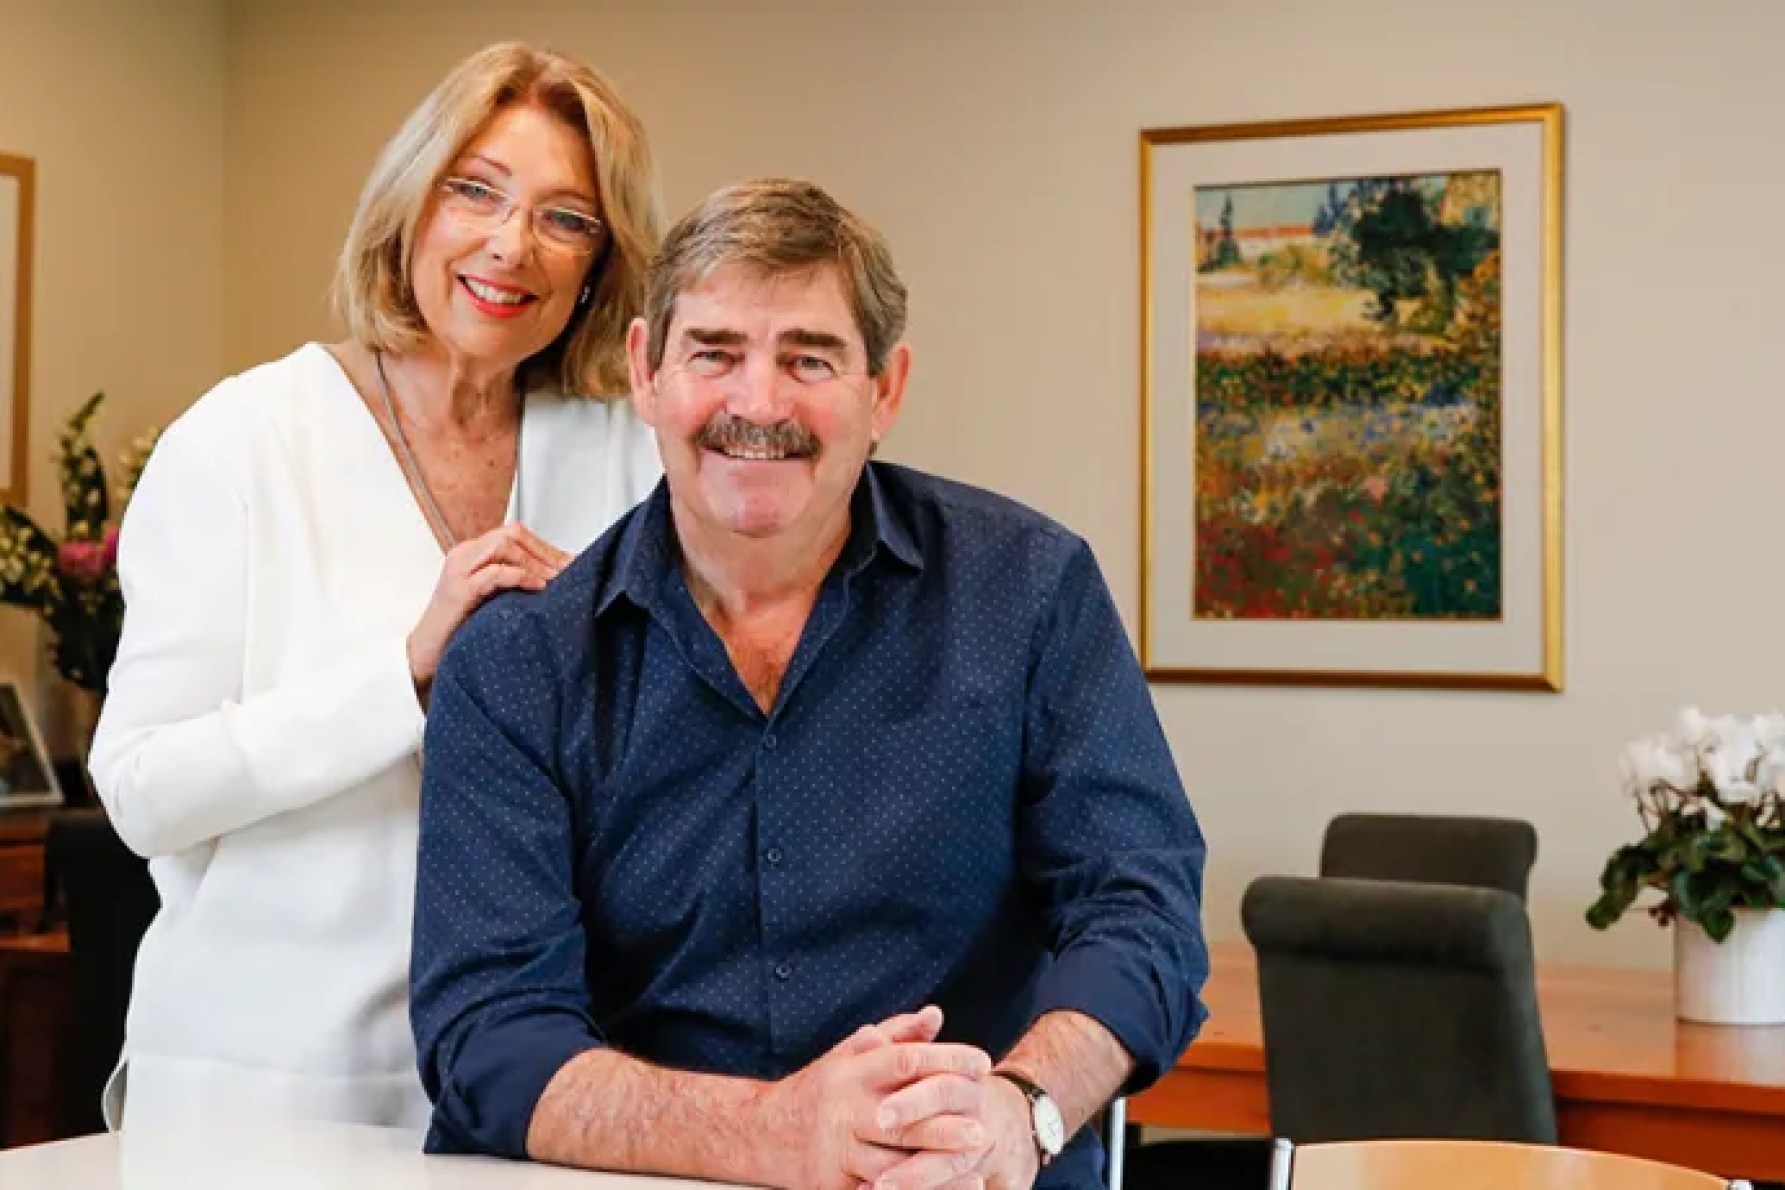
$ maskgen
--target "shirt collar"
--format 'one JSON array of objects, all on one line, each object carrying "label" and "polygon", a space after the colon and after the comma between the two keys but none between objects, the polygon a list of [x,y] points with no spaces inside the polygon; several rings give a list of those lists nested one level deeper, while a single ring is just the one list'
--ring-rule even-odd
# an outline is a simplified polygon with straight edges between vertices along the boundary
[{"label": "shirt collar", "polygon": [[[668,481],[664,478],[646,498],[624,529],[616,546],[613,565],[596,595],[596,614],[603,614],[622,593],[642,609],[657,608],[666,583],[676,570],[680,557],[671,514]],[[881,549],[914,571],[923,569],[922,556],[908,520],[908,511],[899,507],[881,475],[882,464],[869,462],[851,498],[851,530],[837,565],[851,575],[866,567]]]},{"label": "shirt collar", "polygon": [[657,597],[666,578],[674,572],[678,552],[673,541],[673,526],[670,513],[668,482],[666,478],[661,480],[631,516],[616,544],[612,564],[596,593],[596,612],[598,616],[607,612],[617,598],[623,594],[639,607],[648,609],[657,605]]},{"label": "shirt collar", "polygon": [[900,508],[890,492],[883,476],[881,464],[869,462],[852,497],[850,539],[845,548],[842,560],[850,573],[860,571],[881,547],[909,568],[922,570],[922,556],[906,518],[908,511]]}]

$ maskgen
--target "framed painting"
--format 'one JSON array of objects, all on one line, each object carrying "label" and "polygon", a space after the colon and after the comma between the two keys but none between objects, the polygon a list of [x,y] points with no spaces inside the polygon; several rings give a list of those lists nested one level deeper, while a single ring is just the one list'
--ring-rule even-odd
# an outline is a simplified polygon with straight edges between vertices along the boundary
[{"label": "framed painting", "polygon": [[1141,655],[1150,678],[1161,681],[1559,691],[1562,686],[1562,109],[1549,105],[1143,131],[1141,137],[1143,360]]},{"label": "framed painting", "polygon": [[0,808],[55,805],[63,804],[64,796],[37,724],[28,707],[19,683],[0,680]]},{"label": "framed painting", "polygon": [[28,434],[34,184],[34,168],[32,159],[0,153],[0,501],[23,506],[28,498],[26,478]]}]

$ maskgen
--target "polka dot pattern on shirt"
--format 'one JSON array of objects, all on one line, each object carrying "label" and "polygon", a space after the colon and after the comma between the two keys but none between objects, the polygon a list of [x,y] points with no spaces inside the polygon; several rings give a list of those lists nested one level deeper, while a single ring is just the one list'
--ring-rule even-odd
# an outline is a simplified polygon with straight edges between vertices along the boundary
[{"label": "polka dot pattern on shirt", "polygon": [[667,1066],[774,1079],[804,1066],[862,1024],[935,1002],[944,1007],[947,1035],[1002,1053],[1041,1010],[1072,1007],[1101,1019],[1152,1073],[1172,1063],[1202,1018],[1196,995],[1207,966],[1198,916],[1203,846],[1136,661],[1092,554],[1081,540],[1032,511],[985,493],[876,462],[856,494],[850,539],[820,593],[770,712],[758,709],[681,579],[662,494],[638,508],[541,595],[505,597],[472,619],[447,653],[430,712],[417,912],[415,1014],[427,1083],[443,1090],[436,1128],[488,1132],[527,1063],[529,1087],[595,1038]]}]

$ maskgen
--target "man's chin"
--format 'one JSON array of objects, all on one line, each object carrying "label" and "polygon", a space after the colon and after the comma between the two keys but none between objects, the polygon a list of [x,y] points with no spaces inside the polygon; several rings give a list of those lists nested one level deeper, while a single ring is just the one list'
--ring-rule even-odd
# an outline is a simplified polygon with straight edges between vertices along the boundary
[{"label": "man's chin", "polygon": [[746,508],[742,509],[729,509],[721,516],[720,521],[726,531],[737,536],[754,540],[769,540],[788,530],[797,518],[791,513],[781,509]]},{"label": "man's chin", "polygon": [[728,531],[753,538],[770,537],[790,527],[807,507],[812,493],[803,476],[787,470],[774,483],[734,482],[708,485],[704,494],[707,507],[714,514],[712,519]]},{"label": "man's chin", "polygon": [[799,509],[796,502],[777,499],[765,499],[760,493],[753,498],[739,498],[738,494],[732,493],[708,502],[711,523],[727,533],[755,540],[770,539],[790,528],[798,518]]}]

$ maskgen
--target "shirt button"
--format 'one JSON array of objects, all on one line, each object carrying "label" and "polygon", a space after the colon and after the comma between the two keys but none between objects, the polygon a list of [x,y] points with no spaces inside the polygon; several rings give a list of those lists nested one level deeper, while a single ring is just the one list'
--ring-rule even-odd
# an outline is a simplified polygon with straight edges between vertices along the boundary
[{"label": "shirt button", "polygon": [[784,982],[790,979],[793,973],[791,965],[785,962],[781,962],[776,965],[773,970],[773,974],[776,980]]},{"label": "shirt button", "polygon": [[764,853],[764,859],[771,866],[778,865],[782,862],[783,856],[783,852],[779,847],[771,846]]},{"label": "shirt button", "polygon": [[777,746],[777,737],[771,733],[766,735],[763,740],[763,747],[767,750],[773,751]]}]

